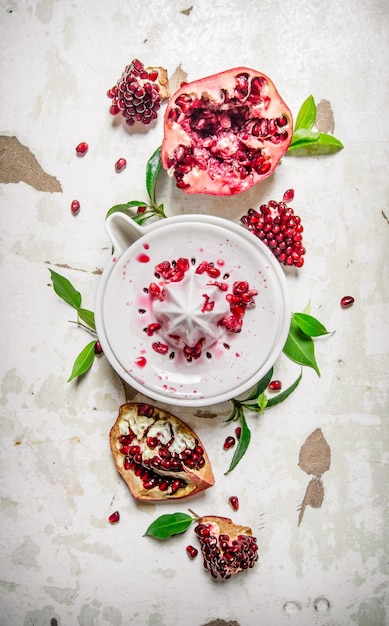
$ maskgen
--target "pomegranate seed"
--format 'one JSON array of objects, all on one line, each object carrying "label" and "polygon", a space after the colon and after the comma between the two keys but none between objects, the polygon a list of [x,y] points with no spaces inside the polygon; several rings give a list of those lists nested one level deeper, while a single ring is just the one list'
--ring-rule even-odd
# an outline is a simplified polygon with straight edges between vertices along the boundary
[{"label": "pomegranate seed", "polygon": [[241,427],[236,427],[235,429],[235,433],[238,440],[240,439],[241,433]]},{"label": "pomegranate seed", "polygon": [[126,167],[127,163],[125,158],[120,158],[116,161],[115,166],[115,168],[116,172],[120,172]]},{"label": "pomegranate seed", "polygon": [[108,519],[111,524],[117,523],[120,519],[120,515],[118,511],[116,511],[110,515]]},{"label": "pomegranate seed", "polygon": [[282,386],[282,384],[280,380],[274,380],[269,383],[268,387],[270,391],[277,391],[281,390]]},{"label": "pomegranate seed", "polygon": [[94,351],[96,355],[99,355],[103,353],[103,350],[101,345],[99,341],[96,341],[94,348]]},{"label": "pomegranate seed", "polygon": [[143,214],[147,209],[147,207],[145,206],[139,206],[137,209],[137,214]]},{"label": "pomegranate seed", "polygon": [[158,353],[161,354],[166,354],[168,351],[169,350],[168,345],[164,344],[160,342],[154,342],[152,345],[153,350]]},{"label": "pomegranate seed", "polygon": [[186,550],[188,554],[191,558],[195,558],[197,556],[198,552],[198,550],[194,547],[192,545],[188,545],[186,548]]},{"label": "pomegranate seed", "polygon": [[88,150],[89,147],[87,143],[85,142],[80,142],[76,147],[76,153],[80,156],[81,156],[85,155]]},{"label": "pomegranate seed", "polygon": [[239,508],[239,500],[237,496],[232,496],[229,498],[229,502],[234,510],[237,511]]},{"label": "pomegranate seed", "polygon": [[340,302],[342,308],[347,308],[353,305],[354,301],[355,301],[353,297],[351,296],[343,296]]},{"label": "pomegranate seed", "polygon": [[228,436],[225,440],[223,447],[225,450],[229,449],[235,445],[235,438],[232,436]]},{"label": "pomegranate seed", "polygon": [[80,202],[76,199],[72,201],[71,206],[71,211],[73,215],[77,215],[79,213],[80,209]]},{"label": "pomegranate seed", "polygon": [[294,191],[293,189],[289,189],[284,193],[283,198],[283,202],[287,203],[288,202],[292,201],[294,198]]}]

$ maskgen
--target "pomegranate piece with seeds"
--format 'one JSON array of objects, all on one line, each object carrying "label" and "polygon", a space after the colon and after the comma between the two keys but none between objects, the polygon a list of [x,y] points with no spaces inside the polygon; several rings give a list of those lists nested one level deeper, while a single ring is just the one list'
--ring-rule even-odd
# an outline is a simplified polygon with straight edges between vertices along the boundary
[{"label": "pomegranate piece with seeds", "polygon": [[147,125],[157,118],[158,111],[160,108],[162,100],[169,97],[167,71],[162,67],[145,68],[143,63],[135,58],[124,70],[121,77],[113,87],[107,91],[107,95],[112,101],[110,112],[113,115],[122,114],[128,126],[132,126],[137,122]]},{"label": "pomegranate piece with seeds", "polygon": [[214,485],[214,478],[210,462],[204,447],[197,435],[191,428],[174,415],[152,405],[144,403],[127,403],[120,407],[118,417],[110,432],[110,445],[117,470],[126,483],[135,499],[146,501],[157,501],[184,498],[201,492]]},{"label": "pomegranate piece with seeds", "polygon": [[301,218],[295,214],[293,209],[287,205],[284,201],[278,202],[271,200],[266,204],[261,205],[258,212],[251,207],[247,213],[241,217],[241,221],[250,231],[264,242],[277,258],[279,262],[287,266],[303,267],[306,250],[303,245],[303,226],[301,222]]},{"label": "pomegranate piece with seeds", "polygon": [[175,177],[177,187],[190,194],[200,193],[227,196],[238,194],[250,188],[271,174],[288,148],[292,138],[293,124],[291,111],[281,98],[273,82],[263,74],[247,67],[239,67],[183,85],[169,100],[164,119],[164,135],[161,154],[162,164],[169,174]]},{"label": "pomegranate piece with seeds", "polygon": [[208,516],[199,519],[194,531],[200,543],[204,567],[217,580],[229,579],[233,575],[253,567],[258,559],[258,547],[256,538],[252,536],[252,530],[248,527],[234,524],[231,519],[222,517]]}]

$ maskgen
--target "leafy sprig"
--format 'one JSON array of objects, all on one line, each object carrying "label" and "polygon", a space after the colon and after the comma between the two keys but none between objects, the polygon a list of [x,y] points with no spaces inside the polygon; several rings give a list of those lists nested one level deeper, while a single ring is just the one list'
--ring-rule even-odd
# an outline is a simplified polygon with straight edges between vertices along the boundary
[{"label": "leafy sprig", "polygon": [[[82,307],[82,297],[80,292],[74,288],[70,281],[65,277],[50,269],[50,272],[54,290],[56,294],[77,312],[77,319],[75,323],[95,335],[96,333],[94,314],[91,310]],[[98,341],[97,338],[87,344],[76,358],[70,375],[67,382],[87,372],[92,365],[96,354],[96,345]]]},{"label": "leafy sprig", "polygon": [[314,128],[316,122],[317,110],[315,100],[311,94],[304,102],[299,111],[296,119],[291,143],[286,154],[293,154],[297,156],[322,155],[332,154],[340,150],[344,147],[342,143],[331,134],[323,133]]},{"label": "leafy sprig", "polygon": [[[113,213],[118,212],[122,212],[130,216],[134,221],[140,225],[146,222],[149,218],[153,217],[166,218],[163,204],[158,204],[156,198],[156,185],[159,173],[161,169],[161,146],[159,146],[148,160],[146,165],[145,178],[146,188],[148,196],[148,202],[136,200],[132,200],[126,203],[115,205],[108,210],[106,218]],[[137,208],[135,215],[133,209]]]},{"label": "leafy sprig", "polygon": [[[274,396],[269,397],[265,392],[273,376],[273,367],[267,373],[255,386],[249,396],[242,400],[232,399],[232,412],[226,421],[240,421],[241,433],[229,467],[226,474],[233,471],[245,454],[249,446],[251,438],[251,432],[246,420],[246,411],[252,413],[263,414],[265,410],[279,404],[288,398],[295,390],[301,381],[303,372],[302,367],[298,377],[288,388]],[[316,360],[313,338],[329,334],[324,325],[308,313],[293,313],[287,340],[284,347],[283,352],[288,358],[302,366],[312,367],[320,375]]]}]

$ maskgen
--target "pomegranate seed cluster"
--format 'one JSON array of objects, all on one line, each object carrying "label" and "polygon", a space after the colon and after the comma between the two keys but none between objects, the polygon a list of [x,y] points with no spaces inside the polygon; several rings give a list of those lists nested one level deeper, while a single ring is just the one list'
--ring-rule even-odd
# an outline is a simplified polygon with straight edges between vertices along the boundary
[{"label": "pomegranate seed cluster", "polygon": [[157,82],[158,74],[158,70],[153,70],[147,71],[144,67],[143,63],[135,58],[125,69],[120,79],[107,93],[108,97],[112,100],[110,111],[111,115],[116,115],[121,112],[128,126],[133,126],[137,121],[147,125],[157,118],[158,111],[161,105],[161,98],[159,86]]},{"label": "pomegranate seed cluster", "polygon": [[[195,532],[199,540],[205,569],[209,571],[213,578],[218,579],[228,579],[232,575],[253,567],[258,559],[258,547],[256,538],[250,535],[241,533],[231,537],[229,534],[219,533],[219,526],[211,523],[201,521],[195,528]],[[235,526],[230,522],[231,527]]]},{"label": "pomegranate seed cluster", "polygon": [[[183,437],[172,425],[154,415],[154,407],[147,404],[141,404],[138,409],[139,423],[139,428],[135,421],[131,424],[123,420],[122,429],[125,433],[121,434],[117,442],[118,451],[123,458],[123,466],[126,471],[132,472],[140,479],[144,490],[148,491],[155,488],[170,495],[187,486],[187,481],[185,477],[185,468],[197,471],[204,467],[206,462],[203,449],[196,438],[188,436]],[[183,472],[183,478],[176,475]]]},{"label": "pomegranate seed cluster", "polygon": [[295,214],[293,209],[284,202],[277,202],[272,200],[265,204],[261,205],[258,212],[251,207],[247,213],[241,217],[241,221],[250,231],[264,242],[277,258],[279,262],[287,266],[303,267],[304,261],[304,256],[306,251],[302,243],[302,238],[303,228],[300,217]]},{"label": "pomegranate seed cluster", "polygon": [[[169,354],[170,359],[175,358],[175,350],[180,349],[187,362],[199,359],[203,353],[204,349],[215,343],[215,329],[224,328],[227,333],[239,333],[242,329],[244,316],[247,309],[255,306],[255,297],[258,293],[256,289],[251,289],[247,281],[234,281],[231,287],[227,281],[231,277],[227,272],[221,277],[221,271],[213,262],[205,261],[196,264],[196,259],[190,259],[181,257],[171,262],[167,260],[160,262],[155,266],[154,276],[160,283],[153,281],[143,290],[155,305],[153,312],[154,318],[143,330],[150,337],[162,332],[162,340],[155,340],[152,344],[152,349],[159,354],[165,355]],[[189,274],[192,268],[191,277],[203,274],[207,282],[203,288],[210,288],[223,295],[223,304],[222,309],[219,300],[218,305],[221,313],[215,317],[217,302],[214,292],[201,293],[196,313],[192,315],[191,325],[199,327],[204,333],[204,325],[209,324],[209,331],[208,336],[200,336],[191,344],[184,340],[185,335],[174,329],[174,318],[169,312],[168,295],[168,283],[180,283]],[[137,311],[142,315],[146,314],[146,309],[142,308]],[[212,358],[211,352],[207,349],[206,358]],[[212,320],[208,324],[207,314],[212,315]],[[225,349],[229,348],[228,344],[224,344]],[[162,307],[159,303],[166,303]]]}]

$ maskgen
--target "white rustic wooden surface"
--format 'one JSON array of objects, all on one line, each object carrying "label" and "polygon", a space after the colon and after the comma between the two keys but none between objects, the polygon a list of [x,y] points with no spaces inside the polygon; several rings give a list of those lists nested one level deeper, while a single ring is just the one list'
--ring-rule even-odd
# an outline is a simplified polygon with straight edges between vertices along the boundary
[{"label": "white rustic wooden surface", "polygon": [[[0,184],[1,377],[0,626],[144,626],[203,626],[214,621],[242,626],[383,626],[388,623],[388,261],[388,3],[383,0],[306,1],[192,0],[107,2],[36,0],[0,0],[1,78],[0,135],[13,136],[30,149],[45,172],[59,180],[63,192],[42,192],[23,182]],[[157,193],[170,215],[182,212],[212,213],[236,220],[250,207],[295,188],[294,208],[304,221],[307,252],[305,268],[288,276],[293,311],[301,311],[310,300],[312,312],[335,334],[316,343],[321,376],[306,370],[300,387],[285,404],[249,419],[253,439],[246,457],[234,472],[225,475],[231,456],[221,446],[231,427],[224,425],[230,403],[200,411],[176,411],[198,430],[212,459],[217,485],[194,501],[164,506],[137,505],[114,469],[107,436],[124,396],[123,386],[102,356],[80,383],[66,383],[74,358],[89,339],[85,332],[68,322],[72,313],[50,287],[49,267],[68,277],[83,295],[84,306],[92,309],[100,272],[110,258],[110,245],[104,229],[104,213],[114,204],[145,197],[144,165],[162,139],[162,115],[156,126],[143,133],[129,133],[109,115],[107,92],[133,57],[167,68],[171,75],[180,63],[190,80],[240,65],[252,66],[270,76],[295,114],[307,95],[331,102],[337,135],[346,148],[331,158],[285,158],[271,179],[236,199],[185,198],[162,175]],[[200,558],[189,562],[184,547],[195,540],[191,530],[162,544],[141,535],[160,513],[189,507],[200,513],[226,515],[252,527],[261,548],[257,568],[224,584],[216,585],[203,569]],[[317,427],[331,448],[331,468],[322,477],[325,493],[321,509],[308,508],[299,527],[298,510],[310,478],[298,467],[299,448]],[[285,384],[296,378],[298,367],[281,359],[277,369]],[[81,141],[89,142],[89,153],[81,160],[73,149]],[[112,166],[121,155],[128,160],[127,170],[118,175]],[[349,294],[355,297],[354,307],[342,311],[339,298]],[[242,506],[235,514],[227,503],[229,495],[238,495]],[[81,201],[81,213],[74,219],[69,208],[74,197]],[[121,523],[111,527],[106,518],[119,508]]]}]

